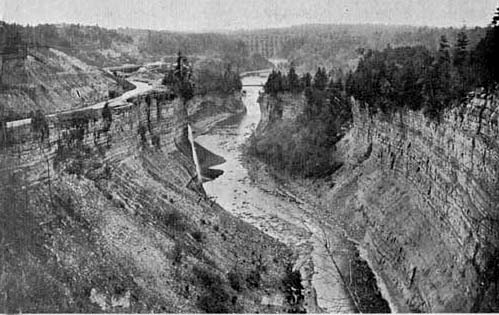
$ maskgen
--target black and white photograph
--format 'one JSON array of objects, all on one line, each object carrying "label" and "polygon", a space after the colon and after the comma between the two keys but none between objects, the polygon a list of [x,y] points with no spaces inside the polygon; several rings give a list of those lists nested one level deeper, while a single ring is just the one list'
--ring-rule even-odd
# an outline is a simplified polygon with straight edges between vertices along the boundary
[{"label": "black and white photograph", "polygon": [[499,0],[0,0],[0,313],[133,313],[499,313]]}]

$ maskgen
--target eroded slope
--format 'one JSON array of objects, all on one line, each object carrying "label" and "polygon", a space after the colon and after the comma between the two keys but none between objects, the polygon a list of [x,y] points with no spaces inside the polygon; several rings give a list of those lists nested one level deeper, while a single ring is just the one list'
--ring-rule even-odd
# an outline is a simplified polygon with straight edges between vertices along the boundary
[{"label": "eroded slope", "polygon": [[[0,283],[4,297],[1,303],[3,311],[43,312],[147,312],[229,312],[284,311],[293,308],[290,284],[292,256],[285,246],[230,215],[206,197],[201,187],[196,184],[194,166],[187,142],[187,112],[183,102],[163,88],[149,93],[149,97],[141,96],[112,109],[110,116],[101,110],[89,110],[58,116],[48,121],[48,133],[25,124],[8,131],[8,141],[2,143],[2,183],[9,183],[2,186],[2,264]],[[261,305],[262,300],[280,302],[275,305]]]}]

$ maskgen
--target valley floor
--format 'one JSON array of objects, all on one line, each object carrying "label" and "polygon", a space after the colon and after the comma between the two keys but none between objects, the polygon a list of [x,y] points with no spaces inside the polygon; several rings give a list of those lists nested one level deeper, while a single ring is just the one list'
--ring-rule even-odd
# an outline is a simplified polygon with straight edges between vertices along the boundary
[{"label": "valley floor", "polygon": [[[217,162],[205,163],[204,168],[217,164],[222,164],[214,167],[223,171],[223,175],[210,182],[205,182],[204,187],[209,196],[214,198],[224,209],[292,248],[298,257],[293,269],[301,271],[305,309],[309,312],[390,312],[388,304],[381,298],[375,279],[367,264],[360,257],[355,244],[346,238],[342,228],[335,222],[322,220],[315,203],[297,198],[272,176],[264,164],[243,154],[244,144],[253,131],[259,119],[255,91],[250,91],[244,100],[248,113],[240,119],[233,118],[214,127],[214,123],[208,128],[204,125],[194,125],[198,133],[197,142],[220,157]],[[209,153],[198,149],[198,155],[201,160],[214,160]]]}]

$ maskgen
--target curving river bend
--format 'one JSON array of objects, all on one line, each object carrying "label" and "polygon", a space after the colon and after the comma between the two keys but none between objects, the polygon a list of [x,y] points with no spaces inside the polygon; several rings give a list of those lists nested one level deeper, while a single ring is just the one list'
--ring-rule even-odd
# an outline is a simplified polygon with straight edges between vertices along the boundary
[{"label": "curving river bend", "polygon": [[[240,121],[230,124],[224,124],[216,127],[207,134],[197,137],[196,141],[209,150],[223,157],[227,162],[215,167],[224,171],[224,174],[212,181],[204,183],[204,187],[208,195],[215,198],[218,203],[231,213],[288,245],[298,254],[299,258],[295,266],[301,272],[304,286],[305,306],[308,312],[355,312],[356,310],[346,290],[336,266],[342,259],[343,247],[335,244],[341,244],[340,238],[341,230],[327,224],[314,216],[313,206],[305,203],[277,195],[256,185],[249,177],[247,169],[243,166],[241,147],[255,129],[260,119],[260,109],[257,99],[262,87],[254,86],[244,87],[247,93],[242,99],[248,111]],[[266,77],[252,76],[243,78],[243,85],[253,85],[262,84],[266,81]]]}]

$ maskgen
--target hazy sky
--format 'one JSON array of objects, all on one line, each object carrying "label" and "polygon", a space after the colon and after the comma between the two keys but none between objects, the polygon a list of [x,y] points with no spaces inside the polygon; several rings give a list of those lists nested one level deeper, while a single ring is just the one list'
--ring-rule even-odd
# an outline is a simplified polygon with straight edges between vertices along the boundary
[{"label": "hazy sky", "polygon": [[447,26],[484,26],[489,23],[497,5],[498,0],[0,0],[0,19],[10,22],[14,21],[22,24],[55,23],[76,23],[98,25],[112,28],[124,27],[189,31],[248,29],[285,26],[310,23],[372,23]]}]

